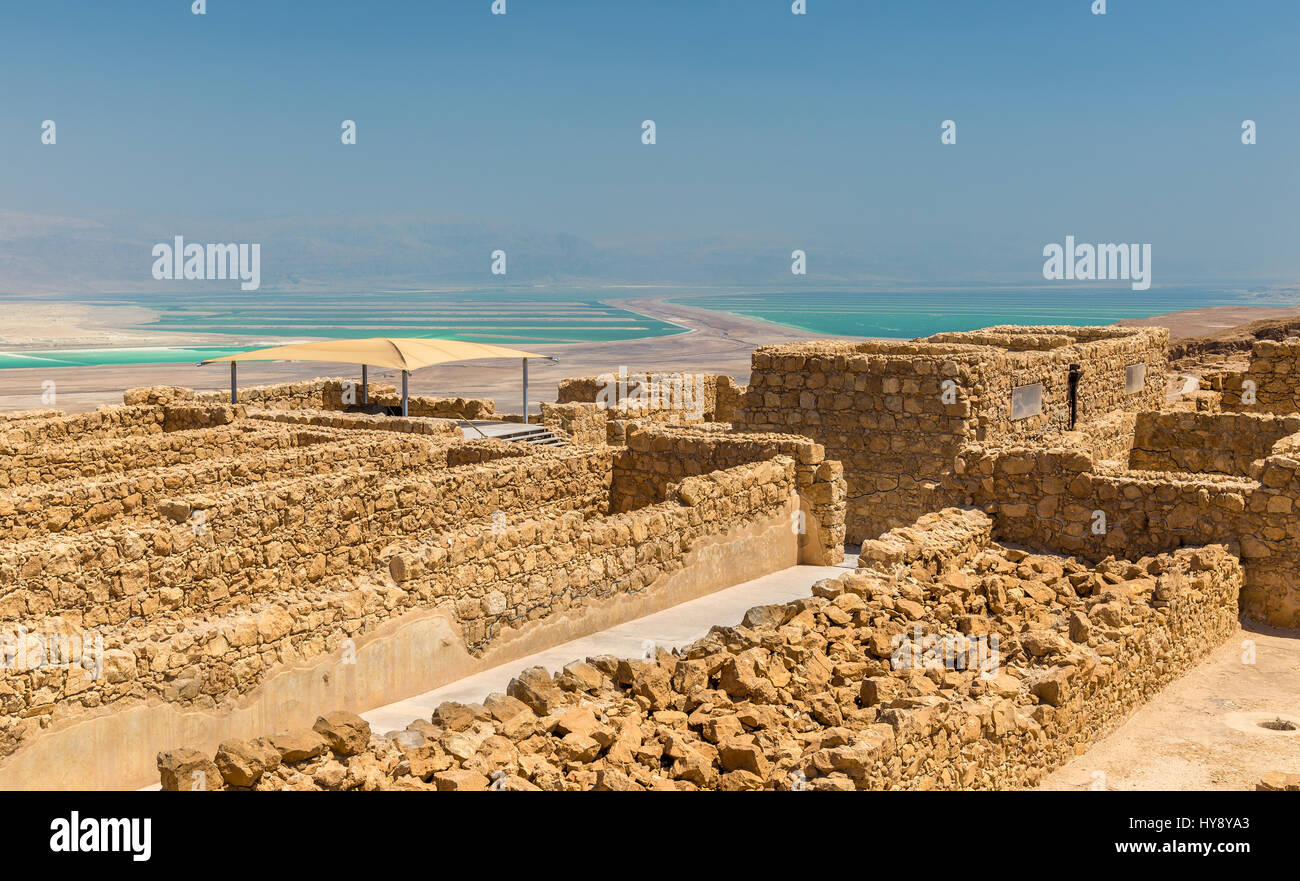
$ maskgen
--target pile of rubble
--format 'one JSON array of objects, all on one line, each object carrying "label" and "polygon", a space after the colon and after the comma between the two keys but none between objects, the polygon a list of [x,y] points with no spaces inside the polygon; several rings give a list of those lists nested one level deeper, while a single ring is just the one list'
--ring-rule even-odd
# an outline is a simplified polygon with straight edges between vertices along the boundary
[{"label": "pile of rubble", "polygon": [[1241,568],[1222,547],[1189,549],[1131,562],[1109,560],[1091,568],[1069,558],[1029,554],[988,541],[988,518],[976,511],[949,509],[867,545],[860,570],[816,585],[813,596],[787,604],[754,607],[736,627],[718,627],[686,649],[635,659],[600,656],[571,662],[557,676],[535,666],[480,704],[446,703],[405,730],[374,737],[360,718],[343,712],[322,717],[313,729],[221,745],[214,759],[191,749],[159,754],[163,788],[483,790],[1008,788],[1034,785],[1046,771],[1080,751],[1232,632]]}]

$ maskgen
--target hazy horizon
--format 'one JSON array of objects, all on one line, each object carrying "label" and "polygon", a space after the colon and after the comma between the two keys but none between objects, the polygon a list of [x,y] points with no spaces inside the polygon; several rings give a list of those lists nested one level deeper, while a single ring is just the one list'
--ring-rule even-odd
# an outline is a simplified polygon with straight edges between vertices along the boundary
[{"label": "hazy horizon", "polygon": [[[53,0],[3,14],[7,43],[0,69],[13,87],[0,113],[0,291],[35,294],[168,289],[150,276],[150,247],[182,234],[189,242],[260,242],[266,290],[462,284],[873,285],[1042,284],[1043,246],[1064,240],[1151,243],[1155,286],[1189,282],[1291,283],[1300,276],[1293,202],[1300,176],[1290,152],[1300,130],[1291,98],[1300,7],[1275,0],[1232,3],[1111,2],[1106,15],[1091,15],[1088,0],[918,3],[811,0],[807,15],[792,15],[789,2],[610,4],[513,0],[501,17],[487,3],[276,6],[223,0],[198,17],[182,2],[106,3]],[[510,255],[506,277],[489,274],[491,252]],[[807,253],[807,276],[791,277],[793,250]],[[1242,121],[1257,123],[1258,143],[1241,143]],[[342,121],[356,121],[356,144],[341,144]],[[956,144],[941,144],[943,121],[956,122]],[[57,143],[41,143],[44,120],[57,123]],[[656,123],[656,144],[640,140],[646,119]],[[221,288],[195,281],[195,293]]]}]

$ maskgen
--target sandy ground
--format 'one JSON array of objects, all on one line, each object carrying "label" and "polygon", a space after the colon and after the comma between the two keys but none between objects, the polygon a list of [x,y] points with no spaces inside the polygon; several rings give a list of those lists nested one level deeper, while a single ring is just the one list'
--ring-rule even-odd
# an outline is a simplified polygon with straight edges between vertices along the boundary
[{"label": "sandy ground", "polygon": [[[559,362],[529,361],[531,412],[538,412],[537,401],[554,401],[560,379],[614,372],[624,365],[633,373],[648,370],[729,374],[746,384],[750,373],[750,352],[759,345],[825,337],[752,319],[665,302],[661,296],[618,300],[619,307],[686,327],[688,333],[638,340],[537,346],[543,353],[557,356]],[[147,385],[180,385],[204,390],[229,388],[229,370],[224,364],[201,367],[185,364],[0,369],[0,412],[53,406],[70,413],[91,410],[103,404],[120,404],[123,389]],[[521,411],[521,364],[496,360],[429,367],[411,374],[411,394],[495,398],[500,413]],[[350,374],[352,367],[308,363],[241,364],[238,373],[241,386]],[[80,341],[43,343],[46,348],[82,346],[81,337],[93,333],[115,333],[107,325],[126,316],[92,316],[87,306],[81,312],[69,310],[66,315],[77,320],[66,328]],[[0,340],[35,333],[40,318],[28,314],[13,319],[0,314]],[[172,335],[131,335],[129,345],[214,344],[213,335],[178,340]],[[371,369],[370,380],[400,385],[399,371]],[[41,401],[44,381],[55,381],[56,403]],[[221,336],[214,341],[219,345],[240,345],[239,340]],[[56,334],[58,324],[46,324],[45,333]]]},{"label": "sandy ground", "polygon": [[1300,316],[1300,307],[1219,306],[1186,310],[1162,314],[1139,319],[1123,319],[1115,323],[1121,326],[1162,326],[1170,329],[1172,339],[1210,334],[1249,322],[1267,319],[1289,318]]},{"label": "sandy ground", "polygon": [[[1186,675],[1180,678],[1130,716],[1121,727],[1085,753],[1049,775],[1040,788],[1067,790],[1253,790],[1260,776],[1269,771],[1300,772],[1300,635],[1254,625],[1238,633]],[[1272,731],[1258,724],[1281,717],[1291,721],[1297,729],[1289,732]],[[1244,643],[1254,642],[1255,664],[1243,663]]]},{"label": "sandy ground", "polygon": [[183,334],[130,329],[155,319],[158,314],[148,308],[128,305],[97,305],[59,301],[24,301],[7,299],[0,302],[0,347],[20,349],[44,349],[181,345],[230,345],[232,337],[209,334]]}]

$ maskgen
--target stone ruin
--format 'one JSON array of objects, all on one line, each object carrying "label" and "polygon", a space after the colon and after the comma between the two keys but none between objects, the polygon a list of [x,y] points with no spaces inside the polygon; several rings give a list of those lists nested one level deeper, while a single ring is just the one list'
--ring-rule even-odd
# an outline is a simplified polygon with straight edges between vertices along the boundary
[{"label": "stone ruin", "polygon": [[183,749],[162,752],[157,760],[164,789],[341,790],[720,790],[995,789],[1032,786],[1201,658],[1237,627],[1235,599],[1242,573],[1236,560],[1219,545],[1092,567],[1059,556],[1030,554],[990,542],[990,519],[979,511],[947,509],[865,544],[857,571],[817,583],[807,600],[752,608],[736,627],[718,627],[683,650],[637,659],[600,656],[574,660],[555,675],[539,667],[522,670],[506,690],[473,705],[448,702],[400,732],[376,738],[365,721],[350,713],[326,713],[310,728],[220,745],[214,753]]},{"label": "stone ruin", "polygon": [[[0,625],[32,642],[102,638],[97,664],[22,664],[10,639],[0,702],[0,787],[141,786],[160,771],[165,788],[480,788],[998,788],[1031,786],[1228,637],[1240,614],[1286,628],[1300,627],[1295,519],[1300,413],[1287,408],[1278,352],[1268,349],[1264,403],[1238,407],[1230,391],[1202,388],[1178,398],[1164,330],[1146,328],[998,327],[906,341],[800,343],[756,349],[747,388],[727,378],[696,377],[690,396],[659,395],[634,408],[593,378],[568,381],[542,421],[571,442],[560,449],[464,438],[455,420],[496,416],[490,401],[436,399],[406,419],[342,412],[338,379],[243,391],[241,405],[181,389],[132,390],[122,406],[81,415],[18,413],[0,424],[9,457],[0,504]],[[481,705],[448,705],[404,731],[378,736],[351,714],[796,563],[839,564],[847,542],[862,546],[856,570],[819,584],[809,600],[752,610],[743,623],[651,659],[580,659],[555,675],[531,669]],[[1000,647],[995,670],[898,662],[898,646]]]},{"label": "stone ruin", "polygon": [[[144,786],[155,773],[153,744],[198,744],[312,723],[318,711],[381,704],[537,650],[804,561],[820,563],[843,555],[834,508],[819,500],[843,497],[843,479],[807,437],[716,450],[716,461],[691,477],[647,486],[635,478],[653,466],[606,444],[553,447],[466,438],[453,418],[372,416],[338,410],[337,380],[244,391],[240,405],[175,387],[130,390],[123,405],[78,415],[19,413],[0,422],[7,467],[0,474],[0,650],[6,667],[0,685],[0,788]],[[819,544],[804,546],[792,522],[814,520],[823,512]]]}]

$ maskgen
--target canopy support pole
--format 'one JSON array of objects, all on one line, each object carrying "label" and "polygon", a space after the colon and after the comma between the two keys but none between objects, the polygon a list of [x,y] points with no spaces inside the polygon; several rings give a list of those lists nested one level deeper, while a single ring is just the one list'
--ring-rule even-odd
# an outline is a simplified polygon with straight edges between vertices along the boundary
[{"label": "canopy support pole", "polygon": [[408,417],[408,382],[409,372],[406,370],[402,370],[402,417]]},{"label": "canopy support pole", "polygon": [[368,405],[368,390],[367,369],[367,365],[363,364],[361,366],[361,380],[362,384],[361,395],[361,405]]},{"label": "canopy support pole", "polygon": [[523,423],[528,425],[529,421],[528,377],[528,358],[522,359],[522,386],[523,408]]},{"label": "canopy support pole", "polygon": [[237,364],[233,360],[230,365],[230,401],[232,405],[237,403]]}]

